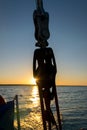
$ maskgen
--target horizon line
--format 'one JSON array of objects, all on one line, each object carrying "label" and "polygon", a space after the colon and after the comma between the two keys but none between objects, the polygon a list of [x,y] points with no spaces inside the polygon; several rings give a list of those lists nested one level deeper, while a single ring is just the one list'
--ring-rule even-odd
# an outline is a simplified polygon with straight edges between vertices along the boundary
[{"label": "horizon line", "polygon": [[[10,84],[11,83],[6,84],[8,83],[4,84],[3,83],[1,84],[0,85],[1,86],[38,86],[35,84],[20,84],[22,83],[18,84],[14,84],[16,83]],[[56,84],[56,86],[68,86],[66,87],[71,86],[79,86],[77,87],[82,86],[83,86],[87,87],[87,85],[61,85],[63,84],[60,85]]]}]

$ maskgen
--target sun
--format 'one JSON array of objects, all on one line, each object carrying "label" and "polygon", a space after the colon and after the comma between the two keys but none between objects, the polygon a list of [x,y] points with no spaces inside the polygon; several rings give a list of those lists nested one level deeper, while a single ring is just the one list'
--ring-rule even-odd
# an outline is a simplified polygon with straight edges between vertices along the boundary
[{"label": "sun", "polygon": [[31,83],[35,85],[36,85],[36,79],[33,77],[32,76]]}]

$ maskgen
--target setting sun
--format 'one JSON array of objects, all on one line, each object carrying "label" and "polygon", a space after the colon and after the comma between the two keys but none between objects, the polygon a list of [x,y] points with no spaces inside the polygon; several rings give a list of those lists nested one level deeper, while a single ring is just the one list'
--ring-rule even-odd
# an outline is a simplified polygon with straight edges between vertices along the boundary
[{"label": "setting sun", "polygon": [[36,79],[32,77],[31,82],[32,84],[36,85]]}]

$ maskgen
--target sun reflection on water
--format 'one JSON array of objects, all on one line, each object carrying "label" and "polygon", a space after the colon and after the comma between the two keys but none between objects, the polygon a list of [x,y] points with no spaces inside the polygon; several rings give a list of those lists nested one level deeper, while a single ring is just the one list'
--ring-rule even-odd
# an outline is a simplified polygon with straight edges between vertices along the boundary
[{"label": "sun reflection on water", "polygon": [[[20,110],[20,119],[21,129],[24,130],[24,129],[29,130],[29,129],[34,130],[40,130],[38,129],[42,130],[42,119],[41,114],[40,103],[38,91],[38,87],[36,86],[32,86],[32,87],[28,89],[31,91],[26,90],[29,94],[30,95],[25,95],[25,92],[24,94],[20,99],[20,106],[19,104]],[[17,122],[15,119],[14,125],[17,129]]]},{"label": "sun reflection on water", "polygon": [[38,94],[38,90],[37,86],[34,86],[32,90],[32,95],[36,96]]},{"label": "sun reflection on water", "polygon": [[31,98],[32,102],[32,106],[33,104],[35,107],[39,105],[39,101],[38,90],[37,86],[34,86],[32,90],[32,100]]}]

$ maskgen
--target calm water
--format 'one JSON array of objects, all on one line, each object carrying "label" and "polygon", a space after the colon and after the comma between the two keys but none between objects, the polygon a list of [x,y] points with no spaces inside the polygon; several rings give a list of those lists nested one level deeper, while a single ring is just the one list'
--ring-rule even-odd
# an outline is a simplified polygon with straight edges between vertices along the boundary
[{"label": "calm water", "polygon": [[[62,122],[63,130],[78,130],[81,128],[87,128],[87,87],[57,87],[57,92],[59,99],[59,103],[62,120]],[[28,86],[0,86],[0,95],[3,95],[6,100],[8,101],[13,99],[16,94],[19,95],[19,104],[20,110],[21,126],[21,130],[43,130],[42,125],[41,119],[41,115],[39,99],[38,91],[37,86],[30,87]],[[51,106],[54,113],[55,113],[55,108],[54,101],[52,101]],[[15,121],[15,128],[16,126],[16,119]]]}]

